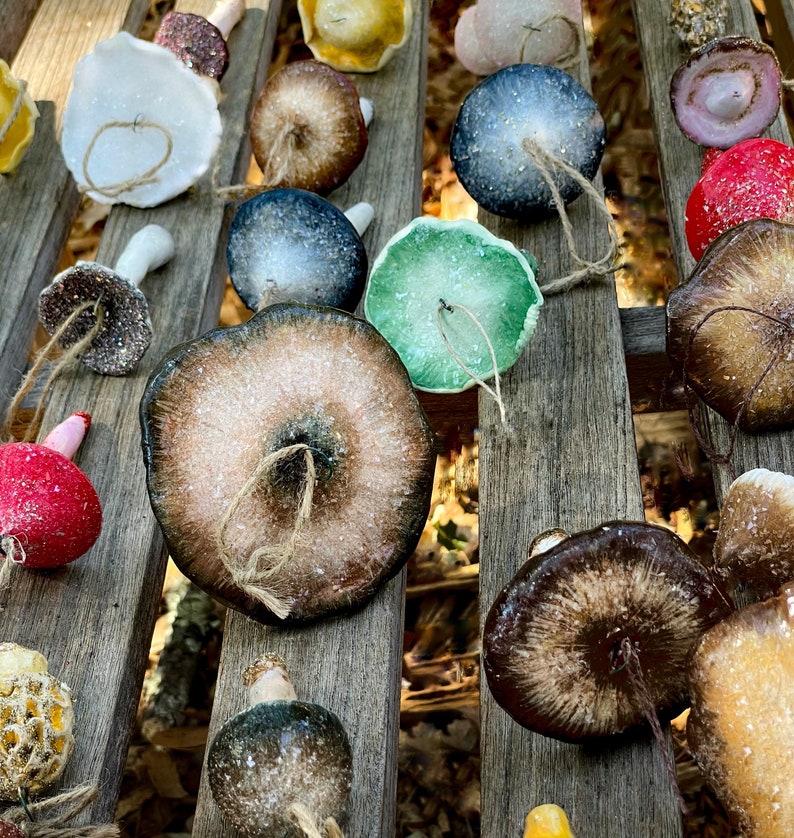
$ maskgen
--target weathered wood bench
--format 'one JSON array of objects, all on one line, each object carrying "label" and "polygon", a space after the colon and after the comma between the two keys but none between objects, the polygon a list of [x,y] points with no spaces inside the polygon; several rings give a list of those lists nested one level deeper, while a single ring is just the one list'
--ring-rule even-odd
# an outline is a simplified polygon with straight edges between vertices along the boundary
[{"label": "weathered wood bench", "polygon": [[[279,0],[247,0],[248,12],[231,35],[231,66],[222,84],[223,143],[215,169],[187,194],[151,211],[114,206],[105,225],[97,260],[111,266],[137,228],[154,221],[173,231],[177,257],[144,281],[156,336],[135,374],[116,379],[81,370],[57,379],[41,425],[48,429],[76,408],[92,413],[94,424],[77,460],[96,485],[106,513],[102,536],[86,557],[54,573],[14,571],[10,588],[0,595],[0,637],[39,649],[48,657],[51,670],[72,686],[76,701],[77,745],[61,786],[97,780],[101,795],[80,823],[112,821],[165,571],[166,553],[145,492],[137,407],[148,373],[167,349],[217,324],[225,277],[225,230],[233,209],[216,194],[216,187],[243,181],[248,166],[247,115],[268,70],[281,7]],[[664,311],[660,308],[619,312],[612,283],[596,282],[547,299],[535,337],[519,362],[501,381],[509,422],[503,427],[491,398],[480,397],[481,613],[523,561],[531,538],[552,526],[578,531],[612,518],[643,518],[629,391],[653,393],[654,382],[627,379],[627,365],[641,374],[664,368]],[[121,29],[137,32],[147,11],[144,0],[4,1],[0,3],[0,54],[24,80],[43,112],[33,145],[19,170],[0,181],[0,358],[0,394],[7,405],[24,372],[36,322],[37,294],[52,278],[79,205],[79,195],[60,157],[57,136],[74,64],[99,41]],[[210,734],[245,704],[239,671],[264,650],[278,651],[290,662],[298,694],[337,711],[352,737],[356,775],[347,833],[353,837],[394,835],[397,744],[405,578],[402,572],[358,614],[302,629],[266,628],[237,613],[228,614]],[[541,801],[564,805],[580,838],[681,836],[680,818],[659,751],[649,734],[597,748],[571,746],[528,733],[513,723],[482,688],[482,835],[491,838],[519,835],[526,811]],[[428,0],[418,0],[411,42],[385,69],[354,81],[377,108],[366,159],[348,183],[331,197],[341,206],[368,199],[377,212],[364,241],[373,257],[392,234],[420,212],[421,153],[427,54]],[[685,279],[693,264],[683,237],[683,205],[700,168],[700,151],[680,134],[670,113],[666,89],[683,52],[667,26],[665,3],[635,0],[634,9],[649,90],[678,280]],[[480,221],[497,234],[534,253],[548,278],[570,271],[558,221],[525,226],[481,213]],[[738,472],[757,465],[793,473],[792,433],[739,437],[735,460]],[[597,259],[607,246],[603,221],[591,205],[580,199],[570,211],[580,254]],[[794,16],[790,0],[768,0],[785,74],[792,75]],[[202,783],[193,832],[202,838],[232,837]],[[732,0],[732,32],[759,36],[750,0]],[[708,413],[708,434],[717,448],[724,447],[729,430],[720,418]],[[179,0],[176,8],[207,14],[213,0]],[[768,134],[791,142],[782,115]],[[729,484],[724,468],[714,470],[718,497]],[[577,73],[586,82],[586,55]]]}]

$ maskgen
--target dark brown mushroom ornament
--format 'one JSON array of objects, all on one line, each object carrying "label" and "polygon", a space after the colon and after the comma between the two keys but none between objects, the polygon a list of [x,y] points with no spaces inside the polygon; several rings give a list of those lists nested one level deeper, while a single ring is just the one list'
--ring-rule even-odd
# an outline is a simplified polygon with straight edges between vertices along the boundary
[{"label": "dark brown mushroom ornament", "polygon": [[553,547],[532,555],[499,595],[489,611],[483,633],[483,665],[489,686],[497,702],[523,727],[564,741],[577,742],[620,733],[643,722],[654,711],[669,717],[683,709],[686,702],[685,672],[688,653],[701,634],[732,608],[687,545],[670,530],[642,522],[614,521],[560,540]]},{"label": "dark brown mushroom ornament", "polygon": [[399,356],[368,322],[334,308],[281,304],[266,307],[241,326],[213,330],[171,351],[152,374],[141,402],[143,449],[150,500],[173,557],[181,571],[212,596],[262,622],[309,621],[361,605],[404,564],[419,539],[428,511],[435,462],[434,437]]}]

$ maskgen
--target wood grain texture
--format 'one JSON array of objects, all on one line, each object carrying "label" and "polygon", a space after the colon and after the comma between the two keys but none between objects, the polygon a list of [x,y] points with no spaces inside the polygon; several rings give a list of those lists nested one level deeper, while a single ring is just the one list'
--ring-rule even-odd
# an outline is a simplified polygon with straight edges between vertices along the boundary
[{"label": "wood grain texture", "polygon": [[[100,783],[101,797],[79,820],[111,821],[161,593],[166,556],[145,488],[138,416],[139,401],[150,370],[167,350],[217,322],[224,279],[225,226],[229,207],[217,197],[211,171],[193,190],[159,207],[144,211],[117,205],[110,211],[97,259],[112,266],[134,232],[147,223],[160,223],[173,233],[177,256],[166,266],[145,279],[141,287],[148,298],[155,336],[136,373],[121,378],[103,377],[83,368],[56,381],[43,424],[48,429],[74,409],[87,410],[93,417],[92,428],[76,460],[93,481],[104,507],[104,527],[97,544],[81,559],[57,571],[33,573],[15,567],[10,587],[2,596],[4,637],[38,649],[49,659],[51,671],[72,686],[76,715],[76,747],[61,784],[65,787],[91,779]],[[269,63],[280,4],[249,0],[247,14],[230,36],[231,64],[224,81],[221,106],[224,134],[213,177],[220,186],[242,180],[250,158],[246,129],[252,94],[261,85]],[[207,14],[214,4],[195,0],[180,7]]]},{"label": "wood grain texture", "polygon": [[[535,334],[517,364],[503,378],[502,389],[507,409],[507,423],[502,427],[494,402],[485,393],[480,395],[480,603],[482,624],[495,597],[526,559],[531,539],[553,526],[573,533],[618,518],[644,520],[617,300],[611,278],[546,299]],[[625,739],[584,747],[562,743],[521,728],[494,702],[483,676],[481,690],[482,744],[481,748],[482,838],[498,838],[520,834],[526,812],[538,804],[552,802],[565,808],[578,838],[631,838],[651,834],[660,838],[680,836],[682,825],[659,749],[647,730]],[[574,270],[558,219],[525,226],[481,213],[481,221],[494,233],[533,253],[539,262],[541,285]],[[582,196],[568,208],[577,248],[586,259],[598,259],[607,249],[607,226],[591,198]]]},{"label": "wood grain texture", "polygon": [[[383,587],[372,602],[356,613],[300,629],[260,626],[241,614],[231,612],[227,620],[209,735],[210,742],[224,721],[246,706],[240,678],[242,668],[264,652],[275,651],[287,661],[299,698],[326,706],[341,717],[353,746],[354,778],[346,835],[353,838],[395,835],[398,723],[405,580],[405,570]],[[376,114],[370,128],[370,143],[365,158],[349,181],[329,198],[342,209],[364,199],[375,206],[375,220],[363,238],[371,261],[392,234],[419,213],[421,193],[421,148],[424,106],[428,2],[417,3],[411,39],[392,61],[376,74],[351,76],[361,95],[373,100]],[[224,823],[203,777],[193,830],[195,838],[231,838],[237,833]]]},{"label": "wood grain texture", "polygon": [[[634,0],[634,10],[650,99],[654,104],[653,117],[665,202],[670,223],[673,252],[681,283],[686,280],[695,264],[684,238],[684,210],[689,193],[699,177],[703,150],[684,137],[674,122],[669,100],[669,83],[671,75],[686,55],[666,23],[666,7],[652,0]],[[736,475],[754,467],[762,467],[794,474],[794,431],[764,434],[738,434],[733,464]],[[731,0],[729,32],[760,38],[751,2],[747,0]],[[712,447],[721,452],[728,451],[731,433],[728,423],[708,408],[703,410],[704,432]],[[791,144],[791,135],[782,110],[777,119],[763,135]],[[716,496],[720,502],[732,479],[730,469],[722,465],[714,465]]]},{"label": "wood grain texture", "polygon": [[10,64],[27,30],[31,20],[41,0],[15,0],[11,1],[0,3],[0,58]]}]

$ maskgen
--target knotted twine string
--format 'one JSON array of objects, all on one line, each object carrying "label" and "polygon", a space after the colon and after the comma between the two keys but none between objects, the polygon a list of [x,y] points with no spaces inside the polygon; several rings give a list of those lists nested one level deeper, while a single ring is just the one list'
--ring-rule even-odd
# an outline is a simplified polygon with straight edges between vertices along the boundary
[{"label": "knotted twine string", "polygon": [[[221,521],[216,542],[216,547],[223,563],[230,574],[233,582],[247,594],[261,602],[282,620],[290,614],[290,608],[273,589],[259,584],[277,575],[293,558],[304,528],[310,518],[314,491],[317,479],[312,450],[307,444],[299,443],[283,447],[261,457],[251,474],[232,500]],[[227,531],[242,502],[252,493],[259,481],[279,463],[302,451],[306,469],[304,483],[292,531],[286,541],[278,544],[258,547],[245,558],[232,553],[226,539]]]},{"label": "knotted twine string", "polygon": [[20,113],[22,106],[27,85],[25,81],[20,80],[18,83],[19,85],[11,110],[0,128],[0,144],[4,141],[7,135]]},{"label": "knotted twine string", "polygon": [[[11,807],[0,813],[0,819],[17,825],[29,838],[115,838],[120,835],[120,828],[115,824],[102,824],[72,827],[65,824],[86,808],[98,796],[98,786],[94,783],[86,783],[56,795],[36,802],[25,802],[20,806]],[[35,819],[41,815],[43,819]]]},{"label": "knotted twine string", "polygon": [[555,22],[561,22],[568,26],[573,37],[573,43],[568,51],[555,59],[554,64],[562,69],[569,69],[578,65],[581,60],[580,51],[581,41],[580,26],[572,19],[564,15],[557,13],[546,18],[532,25],[525,25],[521,27],[526,30],[526,34],[520,44],[520,54],[522,62],[526,60],[524,56],[525,50],[532,33],[541,31],[545,27]]},{"label": "knotted twine string", "polygon": [[[449,303],[441,298],[435,312],[435,322],[443,344],[452,357],[465,373],[471,377],[475,383],[484,389],[496,402],[500,411],[500,418],[503,426],[506,422],[506,411],[504,401],[501,395],[501,383],[495,351],[492,343],[484,328],[475,315],[465,306],[459,303]],[[451,345],[444,331],[441,316],[442,311],[452,312],[458,309],[471,319],[483,336],[490,353],[494,374],[494,387],[490,386],[467,365],[463,359]]]},{"label": "knotted twine string", "polygon": [[662,730],[653,700],[643,673],[638,653],[630,638],[624,636],[619,647],[625,663],[615,671],[625,668],[636,696],[639,700],[643,713],[650,725],[655,739],[662,755],[664,766],[670,780],[673,791],[682,814],[688,814],[688,809],[679,786],[675,766],[674,758],[669,749],[666,738]]},{"label": "knotted twine string", "polygon": [[[158,182],[157,174],[170,158],[173,150],[173,137],[171,133],[164,125],[148,120],[137,120],[130,121],[109,121],[98,128],[85,151],[82,163],[82,173],[87,185],[79,185],[80,191],[87,191],[91,190],[112,199],[139,186],[147,185]],[[100,187],[95,184],[88,171],[89,162],[99,138],[107,131],[115,128],[131,128],[132,130],[152,128],[161,132],[166,140],[166,150],[161,159],[147,170],[126,180]]]},{"label": "knotted twine string", "polygon": [[[738,437],[740,423],[747,410],[754,395],[790,344],[794,334],[794,327],[784,320],[771,314],[748,307],[731,305],[714,308],[701,318],[690,330],[682,367],[682,382],[685,391],[689,423],[698,444],[711,462],[725,466],[732,481],[736,478],[736,471],[732,459]],[[725,452],[717,452],[706,439],[701,429],[699,403],[691,397],[692,390],[689,381],[688,369],[695,339],[701,328],[715,315],[727,311],[736,311],[756,315],[771,321],[782,327],[786,331],[781,336],[781,343],[744,397],[731,428],[728,447]]]},{"label": "knotted twine string", "polygon": [[[540,290],[547,296],[569,290],[585,281],[592,276],[605,277],[615,272],[620,266],[614,264],[618,249],[618,235],[614,220],[606,205],[602,196],[590,180],[567,162],[544,150],[531,138],[523,138],[522,147],[530,157],[548,186],[561,221],[563,231],[568,247],[570,256],[579,269],[568,275],[540,286]],[[608,251],[601,258],[594,262],[583,259],[577,252],[571,223],[566,211],[564,201],[554,179],[554,169],[558,169],[575,181],[593,201],[606,220],[610,242]]]},{"label": "knotted twine string", "polygon": [[323,825],[323,829],[318,828],[318,818],[312,815],[308,807],[301,803],[293,803],[288,812],[289,815],[296,825],[303,833],[306,838],[344,838],[344,835],[334,818],[330,817],[326,819]]}]

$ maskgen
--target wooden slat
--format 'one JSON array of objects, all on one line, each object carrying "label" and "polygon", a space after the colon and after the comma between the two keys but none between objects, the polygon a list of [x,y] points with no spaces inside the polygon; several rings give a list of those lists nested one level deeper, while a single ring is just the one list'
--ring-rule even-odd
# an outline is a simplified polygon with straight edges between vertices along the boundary
[{"label": "wooden slat", "polygon": [[16,0],[12,2],[5,2],[0,5],[0,58],[10,64],[28,28],[30,22],[41,0]]},{"label": "wooden slat", "polygon": [[[240,677],[242,668],[265,651],[277,651],[288,663],[299,698],[321,704],[337,713],[346,727],[353,747],[354,777],[347,834],[351,836],[392,836],[395,830],[398,719],[405,579],[404,571],[384,586],[371,604],[355,614],[302,629],[267,628],[235,612],[227,619],[210,731],[210,740],[224,721],[246,706]],[[372,259],[389,237],[419,212],[421,193],[421,159],[428,2],[418,3],[410,42],[377,74],[351,76],[360,93],[374,101],[375,117],[370,129],[370,144],[364,160],[347,184],[330,197],[342,208],[364,199],[375,206],[376,218],[364,239]],[[192,835],[198,838],[230,838],[236,833],[223,822],[203,778]]]},{"label": "wooden slat", "polygon": [[[665,202],[670,221],[673,250],[680,281],[685,281],[694,266],[694,261],[686,245],[683,229],[685,204],[691,190],[699,176],[702,151],[682,134],[674,122],[669,101],[669,79],[685,55],[667,24],[666,7],[652,0],[633,0],[650,99],[654,103],[653,116]],[[794,474],[794,431],[751,435],[742,433],[738,436],[734,459],[736,475],[758,466]],[[760,37],[751,3],[743,0],[733,0],[730,5],[731,18],[729,33]],[[706,434],[717,451],[727,451],[731,429],[726,421],[707,408],[704,412]],[[791,144],[791,136],[782,110],[777,120],[763,135]],[[715,489],[719,502],[732,481],[729,469],[717,464],[714,469]]]},{"label": "wooden slat", "polygon": [[[81,781],[98,780],[102,792],[98,802],[78,820],[111,821],[161,592],[165,563],[163,543],[148,502],[141,454],[138,404],[150,370],[170,347],[217,323],[225,275],[224,252],[228,207],[216,194],[211,171],[191,192],[150,211],[117,206],[109,214],[97,260],[112,266],[134,232],[149,222],[160,223],[174,234],[177,255],[172,262],[141,283],[149,302],[155,337],[136,373],[122,378],[103,377],[84,368],[57,381],[43,423],[47,429],[74,409],[86,409],[95,420],[77,459],[94,483],[104,506],[103,532],[93,549],[79,560],[56,572],[34,573],[15,568],[10,590],[3,595],[3,637],[41,650],[50,662],[50,670],[72,686],[76,707],[76,747],[61,784],[66,787]],[[270,58],[279,10],[278,2],[249,0],[247,14],[230,36],[231,65],[224,79],[221,107],[224,134],[214,174],[220,186],[243,180],[250,157],[246,133],[252,94],[263,81]],[[207,14],[215,4],[209,0],[194,0],[180,7]]]},{"label": "wooden slat", "polygon": [[[496,596],[524,561],[532,538],[553,526],[573,533],[615,518],[644,519],[616,296],[613,282],[605,280],[546,299],[534,337],[517,364],[503,378],[502,389],[507,409],[507,424],[501,427],[495,403],[485,394],[480,395],[480,603],[482,622]],[[681,835],[681,823],[670,782],[665,773],[660,750],[646,730],[624,741],[605,740],[597,746],[568,745],[521,728],[494,702],[483,677],[481,690],[482,750],[482,838],[498,838],[520,834],[525,815],[535,805],[552,802],[564,807],[579,838],[631,838],[650,834],[662,838]],[[524,226],[482,214],[480,220],[497,234],[536,255],[544,282],[573,271],[559,220]],[[592,260],[600,257],[607,248],[606,224],[591,200],[583,196],[571,205],[569,214],[579,252]]]}]

